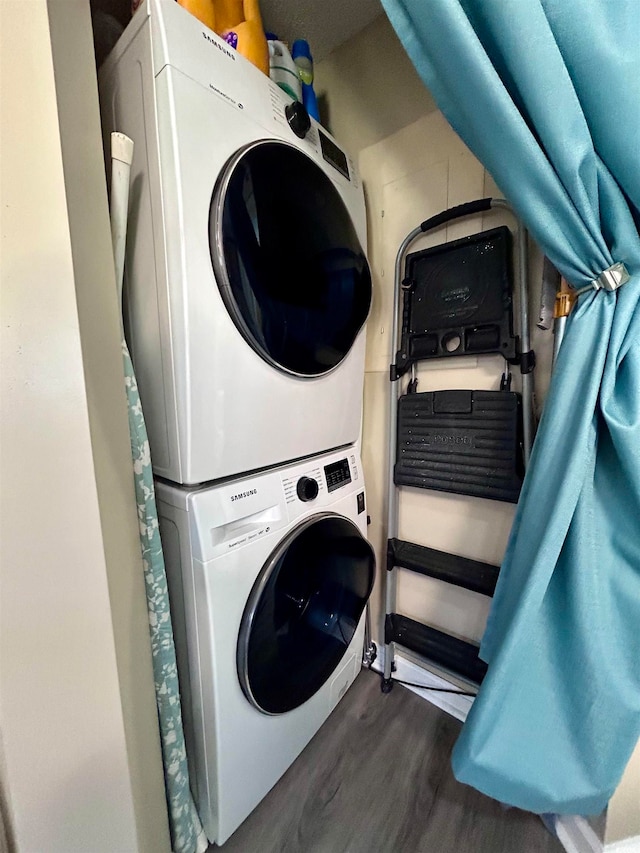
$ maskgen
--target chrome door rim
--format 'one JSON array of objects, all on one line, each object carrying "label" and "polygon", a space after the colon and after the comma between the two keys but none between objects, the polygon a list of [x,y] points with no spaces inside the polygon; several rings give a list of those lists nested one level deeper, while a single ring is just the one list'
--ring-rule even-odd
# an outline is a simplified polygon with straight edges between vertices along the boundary
[{"label": "chrome door rim", "polygon": [[[353,343],[342,359],[330,369],[316,373],[301,373],[286,367],[273,358],[258,342],[239,310],[233,297],[223,246],[223,212],[229,185],[237,165],[249,151],[267,144],[276,144],[301,154],[331,182],[331,179],[314,160],[293,144],[274,138],[265,138],[251,142],[239,149],[226,163],[217,181],[213,191],[209,217],[209,233],[210,253],[218,288],[228,313],[245,340],[253,350],[271,366],[287,375],[302,379],[314,379],[328,376],[342,366],[344,362],[351,352],[371,313],[373,298],[373,287],[372,283],[368,308],[363,321],[353,338]],[[212,210],[215,206],[215,230],[211,226]],[[351,221],[351,217],[341,196],[336,188],[340,199]],[[211,251],[212,241],[216,249]]]},{"label": "chrome door rim", "polygon": [[352,519],[335,512],[320,512],[309,517],[294,527],[275,547],[263,565],[247,600],[241,621],[238,635],[236,659],[237,672],[244,695],[253,706],[262,713],[271,716],[280,716],[282,712],[271,712],[264,709],[257,701],[251,689],[248,672],[249,640],[257,608],[266,586],[278,562],[293,542],[304,530],[325,519],[335,519],[349,524],[370,549],[374,567],[369,591],[366,598],[368,602],[375,580],[375,553],[370,543]]}]

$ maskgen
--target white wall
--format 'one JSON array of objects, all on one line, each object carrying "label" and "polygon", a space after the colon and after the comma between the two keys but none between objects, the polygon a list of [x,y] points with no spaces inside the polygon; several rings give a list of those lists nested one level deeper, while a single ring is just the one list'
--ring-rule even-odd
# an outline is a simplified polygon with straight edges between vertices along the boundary
[{"label": "white wall", "polygon": [[[607,816],[606,839],[607,844],[631,837],[636,837],[636,853],[640,850],[640,742],[639,742],[628,764],[620,784],[609,805]],[[635,853],[632,849],[628,853]]]},{"label": "white wall", "polygon": [[[116,386],[117,337],[106,346],[101,326],[114,333],[115,305],[104,299],[104,287],[114,288],[105,215],[104,180],[97,183],[100,145],[93,69],[85,63],[91,45],[87,2],[79,0],[48,4],[43,0],[5,0],[0,5],[2,180],[2,405],[0,410],[2,507],[2,596],[0,600],[0,716],[4,756],[2,764],[3,815],[9,818],[15,848],[21,853],[168,850],[165,807],[157,736],[144,734],[157,726],[145,651],[127,646],[131,637],[141,637],[146,618],[139,594],[140,552],[132,547],[131,480],[123,477],[122,439],[127,437],[121,386]],[[78,73],[75,91],[66,101],[61,89],[59,117],[56,84],[69,87],[72,73]],[[88,102],[96,115],[86,123],[83,108]],[[62,141],[58,122],[66,109],[65,126]],[[54,70],[53,39],[61,65]],[[93,312],[93,327],[81,328]],[[107,576],[118,562],[120,575]],[[114,624],[121,644],[117,657]],[[132,720],[145,705],[145,716]]]},{"label": "white wall", "polygon": [[321,99],[326,94],[327,116],[322,116],[342,144],[354,154],[382,139],[427,113],[436,109],[433,99],[422,83],[396,36],[386,16],[381,15],[358,35],[343,45],[323,61],[316,64],[314,86]]},{"label": "white wall", "polygon": [[66,197],[71,237],[78,316],[96,482],[104,546],[129,765],[140,850],[157,853],[169,847],[168,822],[150,648],[145,586],[134,492],[126,398],[123,381],[120,323],[112,250],[90,13],[88,0],[49,0],[48,7]]}]

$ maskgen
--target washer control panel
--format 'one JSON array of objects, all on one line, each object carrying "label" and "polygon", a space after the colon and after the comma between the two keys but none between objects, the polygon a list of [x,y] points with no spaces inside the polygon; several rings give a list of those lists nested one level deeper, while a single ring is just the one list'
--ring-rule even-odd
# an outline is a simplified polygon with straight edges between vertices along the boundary
[{"label": "washer control panel", "polygon": [[282,471],[279,475],[274,472],[271,477],[279,476],[282,486],[287,515],[290,521],[314,512],[331,511],[333,506],[347,498],[349,494],[364,490],[359,470],[360,462],[356,453],[348,453],[344,450],[326,454],[323,458],[303,461]]},{"label": "washer control panel", "polygon": [[328,491],[331,492],[352,481],[351,473],[349,463],[346,457],[323,467]]}]

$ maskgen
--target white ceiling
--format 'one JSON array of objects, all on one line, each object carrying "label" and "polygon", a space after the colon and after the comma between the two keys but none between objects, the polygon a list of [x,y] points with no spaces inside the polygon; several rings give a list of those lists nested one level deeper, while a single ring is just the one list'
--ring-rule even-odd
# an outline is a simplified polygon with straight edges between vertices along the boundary
[{"label": "white ceiling", "polygon": [[384,11],[379,0],[259,0],[265,30],[276,33],[280,39],[291,45],[296,38],[304,38],[309,42],[315,62],[322,60],[337,47],[363,29]]}]

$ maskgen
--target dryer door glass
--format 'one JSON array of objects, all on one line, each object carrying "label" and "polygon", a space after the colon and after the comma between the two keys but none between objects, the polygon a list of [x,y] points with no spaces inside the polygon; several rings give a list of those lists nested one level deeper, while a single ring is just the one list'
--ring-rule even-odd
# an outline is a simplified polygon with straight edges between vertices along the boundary
[{"label": "dryer door glass", "polygon": [[210,252],[222,298],[236,326],[253,349],[272,366],[299,376],[319,376],[332,370],[347,356],[367,317],[372,296],[370,271],[350,215],[334,183],[312,159],[287,143],[261,142],[248,146],[229,161],[214,191],[210,212]]},{"label": "dryer door glass", "polygon": [[371,591],[375,573],[375,559],[371,547],[352,522],[341,516],[324,514],[310,518],[294,529],[270,556],[255,584],[244,611],[237,647],[238,674],[244,693],[252,704],[265,713],[279,714],[296,708],[314,695],[333,674],[351,642]]}]

